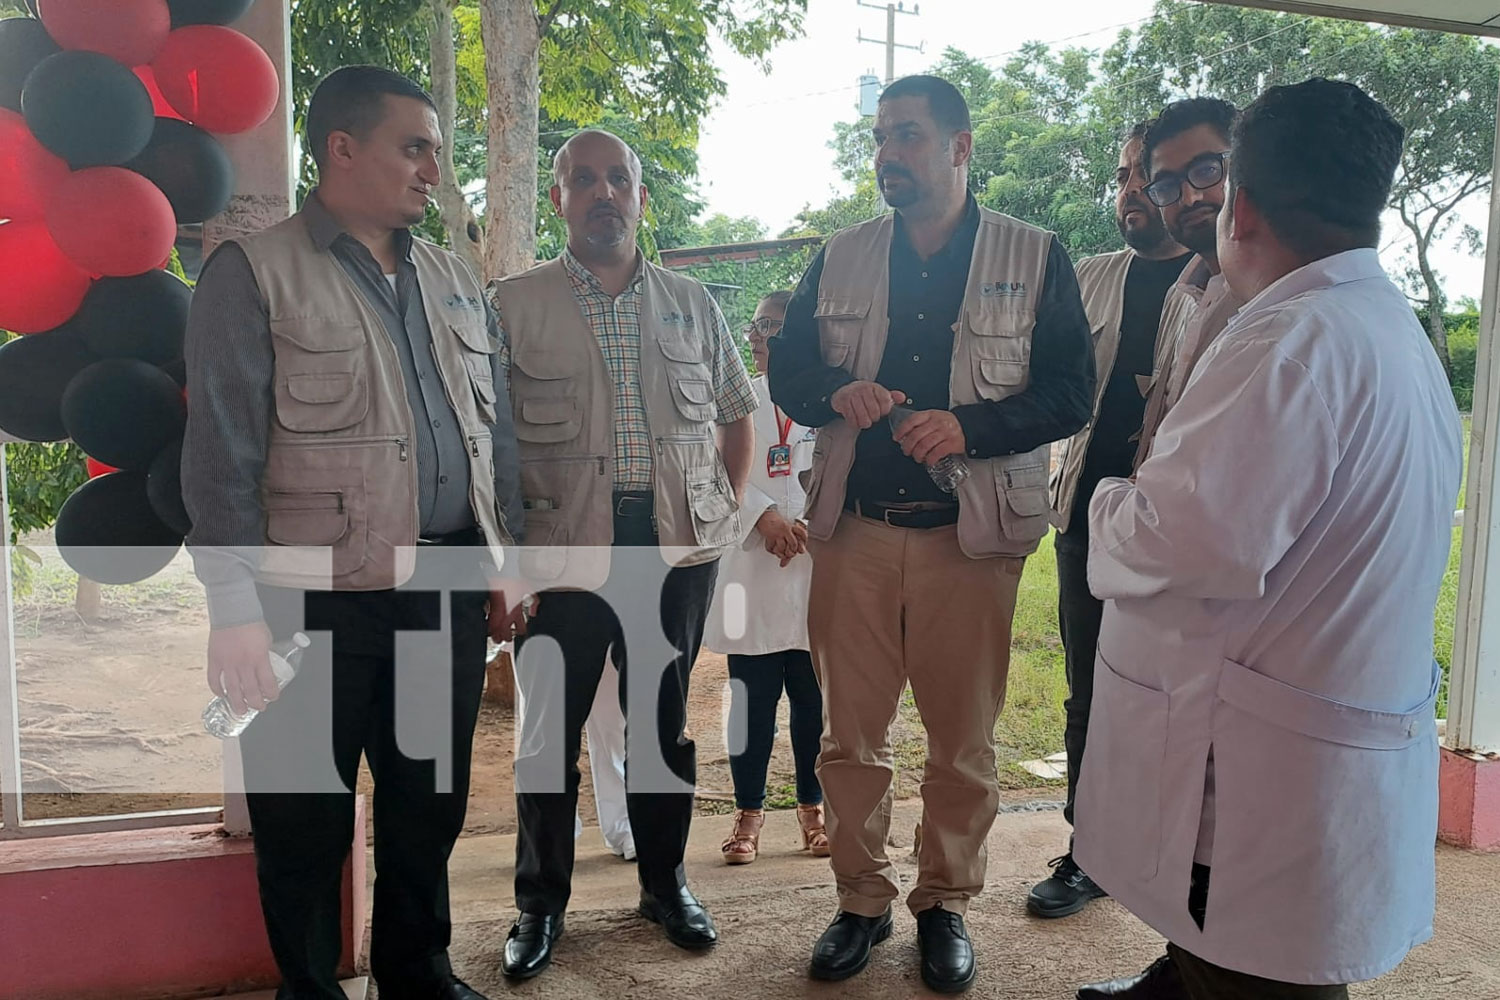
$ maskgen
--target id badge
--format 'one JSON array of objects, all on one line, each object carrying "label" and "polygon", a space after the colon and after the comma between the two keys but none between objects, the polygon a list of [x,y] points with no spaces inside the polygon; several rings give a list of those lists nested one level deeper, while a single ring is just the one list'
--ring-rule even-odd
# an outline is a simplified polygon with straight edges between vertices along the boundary
[{"label": "id badge", "polygon": [[767,456],[767,470],[769,475],[773,477],[790,476],[792,471],[792,450],[790,445],[779,444],[769,448]]}]

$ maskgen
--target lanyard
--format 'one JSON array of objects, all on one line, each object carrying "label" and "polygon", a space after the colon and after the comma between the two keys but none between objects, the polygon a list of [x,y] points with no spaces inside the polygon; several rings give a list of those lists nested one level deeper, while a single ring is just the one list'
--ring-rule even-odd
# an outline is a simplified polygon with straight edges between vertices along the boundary
[{"label": "lanyard", "polygon": [[789,416],[782,420],[782,411],[776,406],[774,410],[779,432],[779,446],[785,446],[788,441],[790,431],[793,421]]}]

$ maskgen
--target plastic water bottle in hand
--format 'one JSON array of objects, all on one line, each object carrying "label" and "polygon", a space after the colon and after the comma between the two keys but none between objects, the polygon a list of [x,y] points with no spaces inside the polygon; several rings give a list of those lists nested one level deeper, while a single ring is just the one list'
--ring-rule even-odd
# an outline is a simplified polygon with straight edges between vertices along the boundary
[{"label": "plastic water bottle in hand", "polygon": [[[260,712],[248,705],[244,714],[237,714],[223,695],[212,700],[206,707],[202,716],[205,732],[219,739],[230,739],[239,737]],[[270,648],[269,659],[279,690],[284,689],[295,676],[300,665],[304,650],[312,643],[304,633],[297,632],[286,642],[275,644]]]},{"label": "plastic water bottle in hand", "polygon": [[[961,454],[950,454],[926,466],[932,481],[943,491],[949,493],[956,493],[960,485],[970,475],[970,469]],[[889,415],[889,421],[893,435],[897,433],[902,423],[917,411],[908,406],[895,405]]]}]

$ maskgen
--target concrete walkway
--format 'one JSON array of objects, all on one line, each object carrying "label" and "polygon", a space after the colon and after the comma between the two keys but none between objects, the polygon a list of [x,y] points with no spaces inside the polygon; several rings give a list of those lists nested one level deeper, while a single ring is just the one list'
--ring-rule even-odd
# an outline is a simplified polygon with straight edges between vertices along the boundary
[{"label": "concrete walkway", "polygon": [[[914,920],[903,907],[897,909],[895,934],[878,948],[866,972],[842,984],[813,984],[804,975],[810,948],[836,910],[828,864],[799,853],[795,816],[787,811],[768,814],[759,861],[747,867],[725,867],[718,855],[729,817],[696,818],[687,860],[690,882],[715,916],[722,937],[717,949],[695,955],[670,946],[657,928],[636,915],[636,868],[606,852],[595,829],[583,831],[565,937],[559,942],[552,968],[532,982],[510,987],[499,973],[499,953],[513,915],[511,888],[514,836],[487,836],[460,840],[450,869],[455,924],[453,961],[461,976],[492,998],[510,995],[537,998],[703,998],[818,997],[906,998],[929,995],[919,980]],[[979,980],[968,996],[1014,1000],[1067,1000],[1080,983],[1138,970],[1160,953],[1162,941],[1111,900],[1096,903],[1075,917],[1050,923],[1030,919],[1024,911],[1025,893],[1066,840],[1066,827],[1059,813],[1002,813],[989,837],[989,888],[970,905],[968,921],[980,965]],[[1500,858],[1438,848],[1439,898],[1435,937],[1388,978],[1352,989],[1353,997],[1397,1000],[1500,1000]],[[892,852],[908,885],[916,872],[909,846],[920,803],[902,802],[896,808]]]}]

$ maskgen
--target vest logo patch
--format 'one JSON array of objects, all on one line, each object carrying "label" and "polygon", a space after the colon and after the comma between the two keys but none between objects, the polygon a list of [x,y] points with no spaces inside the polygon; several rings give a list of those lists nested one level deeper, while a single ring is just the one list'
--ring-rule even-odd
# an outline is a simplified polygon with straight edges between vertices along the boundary
[{"label": "vest logo patch", "polygon": [[981,287],[981,294],[983,298],[999,298],[1008,299],[1023,298],[1027,293],[1027,286],[1025,282],[984,282]]},{"label": "vest logo patch", "polygon": [[696,324],[695,317],[692,313],[682,313],[675,311],[671,311],[660,314],[660,319],[663,324],[673,327],[679,327],[689,330],[695,329]]},{"label": "vest logo patch", "polygon": [[454,309],[477,311],[483,312],[483,304],[479,298],[472,296],[468,296],[455,292],[444,299],[444,304],[448,307]]}]

